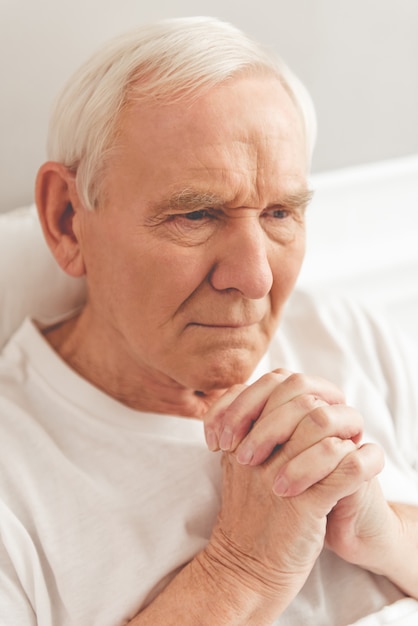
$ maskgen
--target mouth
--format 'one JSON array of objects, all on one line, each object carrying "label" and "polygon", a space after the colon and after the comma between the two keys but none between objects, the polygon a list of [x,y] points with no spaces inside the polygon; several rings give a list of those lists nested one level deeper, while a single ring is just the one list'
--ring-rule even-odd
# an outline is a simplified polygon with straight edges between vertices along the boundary
[{"label": "mouth", "polygon": [[214,323],[201,323],[193,322],[189,324],[189,326],[200,327],[204,328],[217,329],[243,329],[252,327],[257,325],[260,322],[258,321],[254,322],[236,322]]}]

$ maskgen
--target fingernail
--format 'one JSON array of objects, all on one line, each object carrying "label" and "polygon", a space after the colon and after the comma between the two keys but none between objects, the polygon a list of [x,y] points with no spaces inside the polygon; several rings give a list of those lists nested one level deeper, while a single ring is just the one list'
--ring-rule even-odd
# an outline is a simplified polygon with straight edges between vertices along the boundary
[{"label": "fingernail", "polygon": [[254,456],[254,451],[252,447],[253,446],[244,446],[240,447],[236,455],[237,462],[243,465],[246,465],[250,464]]},{"label": "fingernail", "polygon": [[210,451],[214,451],[219,450],[218,441],[217,437],[215,433],[212,429],[208,429],[205,433],[206,442],[208,447]]},{"label": "fingernail", "polygon": [[224,428],[224,429],[221,434],[219,442],[219,446],[221,450],[226,451],[230,450],[232,445],[233,438],[233,434],[232,433],[228,428]]},{"label": "fingernail", "polygon": [[273,485],[273,492],[278,496],[285,496],[289,488],[289,484],[287,480],[284,476],[279,476],[275,481]]}]

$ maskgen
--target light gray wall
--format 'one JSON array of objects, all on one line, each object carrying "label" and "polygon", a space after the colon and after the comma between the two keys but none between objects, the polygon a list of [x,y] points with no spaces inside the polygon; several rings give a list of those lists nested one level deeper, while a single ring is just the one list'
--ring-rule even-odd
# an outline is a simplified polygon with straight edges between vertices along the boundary
[{"label": "light gray wall", "polygon": [[9,0],[0,0],[0,211],[28,202],[32,199],[32,183],[37,167],[44,158],[44,142],[49,109],[54,95],[70,72],[105,39],[137,24],[160,18],[190,15],[212,15],[232,22],[279,52],[310,89],[317,108],[319,123],[319,136],[313,167],[317,171],[407,155],[418,151],[418,0],[175,0]]}]

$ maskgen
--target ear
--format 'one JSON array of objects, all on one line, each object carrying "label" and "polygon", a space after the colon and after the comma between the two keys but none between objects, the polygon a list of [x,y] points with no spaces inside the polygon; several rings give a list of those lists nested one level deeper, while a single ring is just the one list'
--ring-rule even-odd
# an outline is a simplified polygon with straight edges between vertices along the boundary
[{"label": "ear", "polygon": [[85,275],[85,267],[75,224],[79,212],[86,210],[80,200],[76,189],[75,174],[63,165],[55,162],[49,161],[42,165],[36,179],[35,195],[38,212],[45,239],[59,266],[68,274],[74,277]]}]

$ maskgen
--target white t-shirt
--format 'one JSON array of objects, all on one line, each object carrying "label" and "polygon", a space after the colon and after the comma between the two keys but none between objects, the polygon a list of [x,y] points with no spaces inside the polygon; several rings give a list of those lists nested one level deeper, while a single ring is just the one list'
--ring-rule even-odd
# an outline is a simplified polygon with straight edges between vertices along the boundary
[{"label": "white t-shirt", "polygon": [[[76,374],[53,351],[32,322],[27,320],[8,344],[0,358],[0,623],[5,626],[122,626],[155,597],[183,565],[207,543],[220,503],[220,454],[207,451],[201,421],[188,418],[138,412],[115,401]],[[253,378],[278,366],[328,377],[345,390],[348,403],[361,409],[367,423],[367,438],[381,443],[387,452],[386,465],[380,479],[387,498],[418,504],[418,397],[413,380],[418,368],[404,357],[377,323],[345,304],[320,305],[305,294],[295,294],[288,306],[281,327]],[[345,626],[403,598],[403,593],[387,580],[342,561],[331,552],[324,550],[300,594],[275,624],[282,626]]]}]

